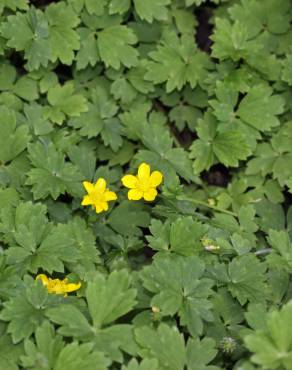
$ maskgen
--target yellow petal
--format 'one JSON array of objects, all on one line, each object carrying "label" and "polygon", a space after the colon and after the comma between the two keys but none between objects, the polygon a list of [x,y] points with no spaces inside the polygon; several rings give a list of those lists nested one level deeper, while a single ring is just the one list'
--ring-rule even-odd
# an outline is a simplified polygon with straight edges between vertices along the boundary
[{"label": "yellow petal", "polygon": [[161,172],[159,171],[154,171],[150,176],[150,183],[152,187],[156,187],[160,185],[163,179],[163,176]]},{"label": "yellow petal", "polygon": [[131,188],[136,188],[138,184],[138,180],[136,176],[130,175],[125,175],[121,180],[123,185],[128,188],[133,189]]},{"label": "yellow petal", "polygon": [[150,188],[148,191],[143,193],[143,198],[147,201],[153,201],[157,195],[157,190],[154,188]]},{"label": "yellow petal", "polygon": [[47,286],[49,283],[49,278],[44,274],[39,274],[36,276],[36,280],[41,280],[43,284],[43,285]]},{"label": "yellow petal", "polygon": [[146,179],[144,178],[148,179],[150,176],[150,166],[148,164],[144,163],[143,163],[139,166],[138,171],[138,178],[141,179]]},{"label": "yellow petal", "polygon": [[97,214],[98,212],[98,214],[104,211],[103,210],[103,209],[101,205],[100,206],[100,202],[99,204],[95,204],[95,210]]},{"label": "yellow petal", "polygon": [[64,289],[65,292],[72,292],[77,290],[81,287],[81,283],[80,282],[78,283],[70,283],[66,284],[65,288]]},{"label": "yellow petal", "polygon": [[81,204],[81,205],[85,206],[87,205],[91,205],[92,203],[92,202],[89,196],[87,195],[85,196],[84,196],[82,201]]},{"label": "yellow petal", "polygon": [[115,192],[107,190],[104,195],[105,195],[105,200],[108,201],[112,201],[117,199],[117,196]]},{"label": "yellow petal", "polygon": [[100,204],[103,210],[106,211],[107,211],[109,207],[107,202],[105,201],[106,202],[101,202],[101,204]]},{"label": "yellow petal", "polygon": [[140,200],[142,198],[143,194],[143,192],[141,190],[137,189],[131,189],[130,191],[129,189],[128,195],[128,199],[131,200]]},{"label": "yellow petal", "polygon": [[91,193],[94,189],[94,184],[91,183],[87,181],[84,181],[83,184],[84,187],[88,193]]},{"label": "yellow petal", "polygon": [[100,193],[104,193],[104,192],[106,189],[106,183],[105,179],[101,178],[99,178],[96,183],[94,187],[95,187],[96,190]]}]

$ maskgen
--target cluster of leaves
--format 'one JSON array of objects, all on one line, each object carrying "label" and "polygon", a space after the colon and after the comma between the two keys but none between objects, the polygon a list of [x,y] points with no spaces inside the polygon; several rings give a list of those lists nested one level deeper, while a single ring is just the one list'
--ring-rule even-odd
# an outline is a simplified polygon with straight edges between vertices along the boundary
[{"label": "cluster of leaves", "polygon": [[[292,191],[292,103],[292,9],[290,0],[65,0],[55,1],[0,0],[0,11],[0,324],[0,368],[7,370],[115,370],[147,370],[292,369],[291,303],[292,243],[292,213],[289,203]],[[120,180],[124,173],[134,173],[142,161],[164,174],[164,183],[154,203],[128,201]],[[80,206],[84,192],[82,181],[95,181],[102,176],[113,190],[118,192],[120,198],[111,204],[109,211],[96,215],[92,209]],[[78,292],[67,297],[52,294],[34,277],[41,273],[83,284]]]}]

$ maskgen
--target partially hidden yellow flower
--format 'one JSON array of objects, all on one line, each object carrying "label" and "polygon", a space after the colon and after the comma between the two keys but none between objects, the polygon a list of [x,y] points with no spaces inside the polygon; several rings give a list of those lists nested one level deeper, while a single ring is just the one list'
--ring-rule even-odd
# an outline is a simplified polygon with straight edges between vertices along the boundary
[{"label": "partially hidden yellow flower", "polygon": [[152,201],[156,198],[157,194],[156,187],[160,185],[163,179],[163,174],[159,171],[155,171],[151,173],[149,164],[143,163],[139,166],[137,176],[131,175],[126,175],[122,178],[122,182],[124,186],[130,189],[128,192],[128,200],[139,200],[142,198],[147,201]]},{"label": "partially hidden yellow flower", "polygon": [[84,180],[83,185],[86,190],[88,194],[84,196],[81,204],[85,206],[92,205],[95,209],[96,213],[100,213],[104,211],[107,211],[109,207],[108,204],[109,201],[112,201],[117,199],[116,193],[107,189],[105,179],[99,178],[94,184]]},{"label": "partially hidden yellow flower", "polygon": [[67,293],[72,292],[77,290],[81,287],[81,283],[69,283],[67,278],[66,278],[62,280],[58,279],[53,279],[49,278],[44,274],[40,274],[36,276],[36,280],[40,280],[47,289],[49,293],[60,294],[67,296]]}]

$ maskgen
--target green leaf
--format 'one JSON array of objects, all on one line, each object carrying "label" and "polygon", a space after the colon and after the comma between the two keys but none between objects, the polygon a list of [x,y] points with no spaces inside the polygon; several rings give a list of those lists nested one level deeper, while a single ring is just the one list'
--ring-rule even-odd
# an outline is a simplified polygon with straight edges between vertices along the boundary
[{"label": "green leaf", "polygon": [[62,370],[66,369],[77,370],[96,370],[97,368],[101,370],[107,370],[110,363],[110,361],[105,357],[103,353],[93,350],[93,343],[78,344],[76,341],[67,345],[61,350],[53,370]]},{"label": "green leaf", "polygon": [[86,291],[86,297],[89,309],[94,325],[98,328],[103,325],[110,323],[129,312],[135,305],[136,290],[130,287],[131,280],[129,274],[124,270],[119,271],[115,271],[110,274],[107,279],[101,274],[97,275],[94,280],[89,282]]},{"label": "green leaf", "polygon": [[18,96],[27,101],[33,101],[37,99],[38,97],[38,92],[37,85],[36,81],[35,81],[27,76],[23,76],[17,80],[12,89],[13,92]]},{"label": "green leaf", "polygon": [[99,86],[92,90],[91,94],[91,98],[92,102],[88,103],[88,111],[75,118],[72,118],[68,123],[75,128],[80,128],[79,133],[83,136],[90,138],[95,137],[109,126],[114,125],[114,123],[112,119],[116,114],[118,110],[118,106],[115,103],[110,96],[109,92],[104,86]]},{"label": "green leaf", "polygon": [[131,46],[137,43],[137,38],[133,31],[126,26],[122,25],[117,25],[106,28],[98,33],[98,45],[100,56],[103,61],[107,67],[111,67],[115,69],[119,69],[122,64],[128,68],[137,65],[139,52]]},{"label": "green leaf", "polygon": [[149,229],[152,235],[147,235],[146,238],[149,243],[151,248],[155,250],[162,251],[167,251],[169,250],[170,228],[170,222],[168,221],[163,224],[160,220],[154,219],[151,220],[151,226],[150,224]]},{"label": "green leaf", "polygon": [[89,65],[93,67],[100,60],[97,41],[96,37],[93,31],[87,28],[78,28],[78,34],[80,38],[80,47],[76,54],[77,70],[81,70],[85,68]]},{"label": "green leaf", "polygon": [[43,12],[32,7],[25,13],[18,12],[16,15],[7,16],[7,22],[4,22],[1,27],[1,33],[3,37],[7,39],[7,45],[17,51],[24,51],[28,69],[31,70],[38,69],[40,66],[47,67],[49,61],[51,57],[51,46],[49,40],[49,28],[48,21]]},{"label": "green leaf", "polygon": [[250,153],[249,145],[248,147],[245,140],[239,132],[233,131],[229,131],[231,132],[227,132],[219,133],[215,138],[213,144],[213,149],[214,153],[220,162],[227,166],[233,166],[237,167],[239,163],[239,160],[245,160]]},{"label": "green leaf", "polygon": [[158,370],[158,363],[156,359],[145,359],[138,363],[136,359],[132,359],[127,365],[128,366],[124,365],[122,366],[122,370]]},{"label": "green leaf", "polygon": [[56,148],[52,143],[46,146],[38,142],[28,147],[29,157],[34,167],[29,171],[28,175],[27,184],[32,185],[32,189],[35,199],[44,199],[50,194],[54,200],[61,194],[63,194],[67,191],[76,193],[80,192],[82,177],[75,166],[71,163],[65,161],[64,155],[59,151]]},{"label": "green leaf", "polygon": [[190,157],[191,158],[195,159],[193,166],[195,173],[201,173],[204,169],[208,170],[217,160],[227,166],[239,166],[239,160],[245,160],[250,154],[250,148],[244,136],[240,131],[235,131],[217,132],[217,124],[214,118],[209,114],[207,114],[204,120],[199,120],[199,122],[197,130],[199,138],[192,143]]},{"label": "green leaf", "polygon": [[60,2],[56,4],[53,3],[46,7],[46,18],[49,24],[49,39],[51,50],[50,60],[54,62],[58,59],[64,64],[71,65],[74,59],[74,51],[79,49],[79,37],[77,33],[74,29],[79,23],[79,19],[78,17],[70,5],[66,5],[64,2]]},{"label": "green leaf", "polygon": [[30,138],[28,133],[29,131],[27,125],[16,125],[16,118],[14,112],[3,106],[0,106],[0,127],[1,131],[0,140],[0,162],[5,163],[10,161],[19,155],[26,147]]},{"label": "green leaf", "polygon": [[292,84],[292,54],[288,54],[284,62],[283,61],[282,79],[284,81],[288,83],[290,87]]},{"label": "green leaf", "polygon": [[25,105],[24,110],[25,115],[27,119],[28,123],[32,128],[35,135],[45,135],[49,133],[53,130],[53,125],[47,120],[43,118],[43,114],[44,110],[42,106],[38,104],[34,103],[27,105]]},{"label": "green leaf", "polygon": [[279,120],[276,116],[283,113],[283,106],[284,102],[281,96],[277,95],[272,95],[273,90],[264,85],[257,85],[252,87],[240,102],[238,108],[234,109],[237,104],[238,98],[238,92],[232,89],[227,84],[221,83],[217,83],[216,94],[218,101],[212,100],[209,102],[215,110],[214,114],[220,121],[232,123],[237,123],[237,117],[244,123],[260,131],[268,131],[280,124]]},{"label": "green leaf", "polygon": [[289,18],[287,12],[289,8],[289,1],[285,0],[278,1],[272,0],[268,0],[264,4],[260,2],[247,0],[243,0],[241,3],[233,5],[229,10],[229,12],[233,20],[237,20],[243,23],[247,26],[248,34],[251,39],[257,36],[262,30],[265,26],[270,33],[280,34],[286,32],[289,27]]},{"label": "green leaf", "polygon": [[273,90],[263,85],[259,85],[251,88],[248,93],[243,99],[240,103],[239,107],[237,112],[242,121],[252,126],[261,131],[269,130],[274,127],[280,124],[279,120],[276,116],[283,113],[283,108],[284,102],[282,98],[278,95],[272,95]]},{"label": "green leaf", "polygon": [[144,78],[155,83],[153,84],[160,84],[166,81],[166,91],[169,93],[176,89],[181,90],[183,86],[189,83],[192,88],[196,87],[199,80],[204,79],[207,75],[208,69],[212,68],[212,65],[204,53],[196,49],[195,44],[191,36],[183,35],[181,39],[171,34],[157,49],[149,54],[152,60],[147,63],[147,72]]},{"label": "green leaf", "polygon": [[242,58],[247,59],[250,55],[258,53],[258,50],[262,47],[257,42],[249,39],[248,34],[248,30],[244,20],[244,22],[237,21],[233,24],[226,18],[216,18],[215,27],[216,25],[215,31],[211,37],[213,42],[212,49],[212,56],[221,60],[224,60],[230,58],[236,62]]},{"label": "green leaf", "polygon": [[51,321],[61,326],[57,331],[62,335],[68,337],[73,337],[77,339],[87,340],[93,336],[93,332],[92,328],[84,315],[78,308],[71,304],[63,304],[56,307],[51,308],[47,310],[46,315]]},{"label": "green leaf", "polygon": [[88,110],[87,103],[86,99],[82,95],[74,94],[74,84],[69,82],[64,85],[56,85],[50,88],[48,92],[47,98],[50,106],[45,107],[44,114],[45,118],[50,118],[54,122],[61,125],[67,116],[72,117],[80,116],[80,114]]},{"label": "green leaf", "polygon": [[292,316],[292,306],[290,302],[284,305],[280,311],[273,311],[265,315],[266,327],[261,330],[256,330],[251,334],[246,336],[244,339],[246,345],[249,350],[254,353],[250,360],[266,369],[276,369],[283,368],[288,370],[292,365],[292,352],[291,343],[292,343],[291,332],[289,326]]},{"label": "green leaf", "polygon": [[17,9],[19,9],[26,10],[28,7],[28,1],[26,0],[2,0],[0,7],[0,14],[1,14],[4,8],[8,8],[14,11]]},{"label": "green leaf", "polygon": [[188,256],[196,254],[201,248],[201,238],[205,235],[207,231],[207,227],[199,222],[193,221],[192,217],[186,217],[182,218],[178,218],[171,226],[170,231],[170,250],[176,253]]},{"label": "green leaf", "polygon": [[16,74],[16,70],[13,65],[3,63],[0,67],[0,88],[2,91],[9,90],[12,88],[16,78],[17,72]]},{"label": "green leaf", "polygon": [[135,332],[136,339],[140,346],[148,350],[151,358],[156,358],[159,362],[163,369],[170,370],[174,369],[179,370],[183,370],[186,362],[186,350],[183,335],[178,331],[176,327],[170,327],[165,324],[160,324],[157,330],[153,329],[154,328],[144,326],[144,327],[136,329]]},{"label": "green leaf", "polygon": [[70,159],[74,165],[76,165],[81,174],[88,180],[92,180],[92,179],[94,175],[96,163],[96,157],[94,151],[92,150],[92,146],[88,145],[87,146],[85,142],[85,145],[79,146],[71,147],[68,153]]},{"label": "green leaf", "polygon": [[177,256],[174,258],[162,256],[154,261],[152,265],[143,269],[142,278],[145,288],[155,294],[151,301],[152,306],[158,307],[161,311],[161,315],[173,315],[178,312],[182,324],[187,326],[189,331],[194,335],[202,333],[203,327],[203,320],[212,321],[212,315],[210,311],[211,303],[207,300],[211,292],[212,281],[202,277],[205,267],[203,262],[197,256],[185,257],[181,257]]},{"label": "green leaf", "polygon": [[187,353],[187,366],[188,370],[204,370],[211,369],[215,370],[220,368],[213,366],[207,366],[214,358],[217,354],[217,350],[215,348],[215,341],[210,338],[206,337],[202,340],[196,339],[191,338],[188,340],[186,349]]},{"label": "green leaf", "polygon": [[0,365],[3,369],[8,370],[19,370],[19,368],[17,364],[19,363],[20,356],[21,356],[23,352],[23,348],[22,343],[16,344],[13,343],[10,335],[2,333],[0,341],[0,345],[1,349],[0,354]]},{"label": "green leaf", "polygon": [[141,132],[137,133],[146,147],[153,152],[139,150],[137,158],[142,162],[150,163],[151,167],[161,171],[164,175],[164,183],[168,184],[173,183],[177,173],[188,181],[194,179],[193,172],[191,166],[191,162],[188,158],[187,153],[183,148],[172,148],[173,140],[169,132],[165,126],[157,123],[153,124],[144,124],[141,128]]},{"label": "green leaf", "polygon": [[29,202],[18,204],[16,209],[12,208],[2,210],[0,217],[0,232],[5,234],[5,238],[10,244],[10,248],[6,249],[7,260],[8,264],[13,265],[25,266],[29,271],[36,273],[40,267],[51,273],[54,271],[64,272],[64,261],[69,262],[75,262],[78,257],[78,250],[73,248],[74,242],[71,235],[65,234],[66,226],[62,225],[54,226],[50,225],[46,216],[46,207],[40,204],[33,204]]},{"label": "green leaf", "polygon": [[288,272],[290,272],[292,267],[292,257],[291,244],[289,236],[285,231],[270,230],[268,240],[273,249],[272,253],[267,258],[268,263],[277,269],[284,269]]},{"label": "green leaf", "polygon": [[261,229],[268,233],[270,229],[281,230],[285,229],[285,216],[284,211],[281,205],[279,204],[274,204],[269,201],[265,199],[264,198],[261,202],[257,203],[256,207],[257,213],[259,217],[259,225]]},{"label": "green leaf", "polygon": [[241,305],[243,305],[248,301],[255,303],[259,302],[263,302],[265,300],[266,286],[265,281],[266,277],[265,274],[266,268],[265,264],[261,263],[253,254],[247,254],[240,257],[237,257],[232,260],[228,267],[228,271],[230,280],[228,287],[233,297],[237,298]]},{"label": "green leaf", "polygon": [[46,288],[39,282],[33,281],[31,277],[26,276],[24,280],[24,288],[15,296],[6,301],[0,315],[1,320],[9,322],[7,329],[7,332],[11,334],[13,342],[17,343],[24,339],[29,337],[34,331],[44,320],[44,312],[46,308],[53,304],[55,300],[53,296],[49,296]]},{"label": "green leaf", "polygon": [[40,362],[44,365],[49,366],[49,368],[53,368],[57,358],[60,352],[64,346],[64,343],[61,336],[55,334],[54,329],[48,321],[44,321],[42,325],[38,327],[35,332],[35,344],[31,339],[26,339],[24,343],[25,354],[21,358],[21,362],[23,366],[27,369],[37,369]]},{"label": "green leaf", "polygon": [[144,2],[143,0],[134,0],[134,3],[135,9],[138,15],[142,20],[146,20],[148,22],[152,23],[154,19],[161,21],[166,20],[168,14],[167,9],[167,5],[171,4],[170,0],[160,0]]},{"label": "green leaf", "polygon": [[106,353],[109,358],[113,361],[122,363],[124,362],[123,355],[121,350],[132,356],[137,356],[138,347],[134,339],[133,329],[131,325],[123,324],[117,324],[101,330],[98,335],[95,339],[95,345],[98,350]]},{"label": "green leaf", "polygon": [[142,234],[142,232],[139,227],[147,227],[150,222],[150,215],[146,212],[146,208],[141,204],[125,201],[124,201],[112,211],[108,219],[110,226],[116,231],[124,235],[129,236],[136,235],[138,236]]}]

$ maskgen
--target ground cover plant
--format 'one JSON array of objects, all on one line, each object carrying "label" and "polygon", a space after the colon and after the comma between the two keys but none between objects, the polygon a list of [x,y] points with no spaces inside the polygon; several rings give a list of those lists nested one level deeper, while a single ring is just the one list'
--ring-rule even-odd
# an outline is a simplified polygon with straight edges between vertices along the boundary
[{"label": "ground cover plant", "polygon": [[292,8],[290,0],[33,0],[0,0],[0,331],[0,370],[139,370],[292,369],[292,241],[292,88]]}]

